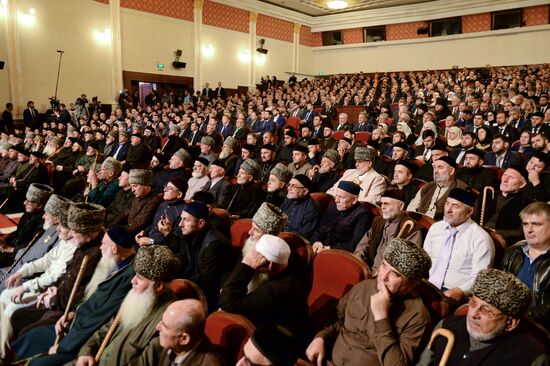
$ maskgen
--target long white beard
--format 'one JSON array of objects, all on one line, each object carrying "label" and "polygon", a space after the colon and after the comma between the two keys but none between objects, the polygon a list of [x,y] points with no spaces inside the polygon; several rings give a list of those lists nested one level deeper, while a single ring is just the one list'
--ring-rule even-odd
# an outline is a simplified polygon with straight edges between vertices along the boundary
[{"label": "long white beard", "polygon": [[192,173],[192,177],[197,178],[202,178],[203,176],[201,172],[195,172],[193,171]]},{"label": "long white beard", "polygon": [[43,153],[47,156],[49,157],[54,154],[56,150],[52,147],[47,145],[43,150]]},{"label": "long white beard", "polygon": [[223,160],[227,158],[229,155],[229,153],[225,151],[221,151],[219,155],[219,159]]},{"label": "long white beard", "polygon": [[153,309],[156,303],[157,298],[153,290],[153,286],[151,285],[142,293],[138,293],[132,288],[126,296],[121,305],[119,310],[121,315],[120,323],[121,329],[131,329],[141,323]]},{"label": "long white beard", "polygon": [[[247,286],[247,294],[252,292],[256,289],[269,278],[267,274],[258,272],[255,273]],[[253,250],[255,249],[256,241],[249,237],[246,239],[245,244],[242,250],[243,257],[244,257]]]},{"label": "long white beard", "polygon": [[89,299],[91,295],[95,292],[99,284],[106,279],[114,267],[116,263],[114,258],[110,256],[103,256],[98,263],[96,267],[93,275],[90,281],[86,286],[85,291],[85,300]]},{"label": "long white beard", "polygon": [[48,221],[45,220],[43,224],[43,230],[45,230],[45,231],[49,229],[53,226],[52,222]]}]

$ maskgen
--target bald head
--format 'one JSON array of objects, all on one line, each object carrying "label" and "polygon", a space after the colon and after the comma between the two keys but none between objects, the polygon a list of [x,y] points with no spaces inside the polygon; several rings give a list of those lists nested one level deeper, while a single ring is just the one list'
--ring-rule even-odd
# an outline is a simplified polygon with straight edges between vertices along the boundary
[{"label": "bald head", "polygon": [[166,309],[166,313],[173,322],[178,331],[188,333],[192,339],[200,338],[204,331],[204,326],[206,318],[206,312],[202,303],[195,299],[185,299],[173,303]]}]

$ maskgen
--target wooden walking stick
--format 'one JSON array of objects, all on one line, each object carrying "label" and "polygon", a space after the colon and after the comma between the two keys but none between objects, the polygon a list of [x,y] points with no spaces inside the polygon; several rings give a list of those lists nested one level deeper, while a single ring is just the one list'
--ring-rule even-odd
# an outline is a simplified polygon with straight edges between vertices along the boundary
[{"label": "wooden walking stick", "polygon": [[[96,174],[96,167],[99,155],[99,153],[98,151],[95,155],[94,163],[89,171],[91,171],[94,173],[92,174]],[[92,184],[90,181],[87,186],[88,194],[92,189]],[[86,203],[88,203],[88,195],[86,195],[85,202]]]},{"label": "wooden walking stick", "polygon": [[447,338],[447,343],[446,345],[440,361],[438,366],[445,366],[447,363],[454,345],[455,339],[454,334],[450,330],[442,328],[438,328],[433,331],[429,342],[428,347],[430,350],[434,340],[437,336],[441,336]]},{"label": "wooden walking stick", "polygon": [[484,222],[485,206],[486,205],[487,191],[489,191],[490,190],[492,195],[491,196],[493,200],[495,197],[495,192],[494,188],[490,186],[486,186],[483,190],[483,194],[481,210],[480,219],[480,226],[483,226]]},{"label": "wooden walking stick", "polygon": [[[89,260],[89,256],[85,255],[81,263],[80,269],[77,276],[75,281],[68,301],[64,312],[63,316],[66,320],[67,317],[77,292]],[[61,333],[55,338],[54,346],[58,344],[61,339]]]},{"label": "wooden walking stick", "polygon": [[99,349],[95,356],[95,360],[96,364],[98,364],[104,351],[117,328],[120,322],[121,316],[121,312],[119,311],[115,317],[112,324],[111,324],[105,337],[101,344]]},{"label": "wooden walking stick", "polygon": [[[410,230],[412,230],[413,229],[415,224],[414,223],[412,220],[407,220],[403,225],[400,230],[397,236],[397,238],[401,238],[404,234],[407,228],[408,229],[410,226]],[[408,230],[406,231],[408,232]]]}]

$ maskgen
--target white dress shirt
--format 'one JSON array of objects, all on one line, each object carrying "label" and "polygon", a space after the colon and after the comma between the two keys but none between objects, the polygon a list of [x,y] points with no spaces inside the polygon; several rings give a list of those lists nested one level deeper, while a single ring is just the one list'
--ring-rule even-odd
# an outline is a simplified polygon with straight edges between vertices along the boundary
[{"label": "white dress shirt", "polygon": [[349,169],[344,172],[342,177],[336,182],[334,186],[327,191],[327,194],[334,196],[337,188],[340,181],[350,181],[360,183],[361,190],[359,194],[358,201],[363,202],[368,202],[378,206],[381,196],[386,188],[386,182],[383,176],[382,176],[373,169],[361,175],[357,169]]},{"label": "white dress shirt", "polygon": [[[471,293],[471,288],[478,272],[484,269],[492,267],[495,252],[494,245],[490,236],[485,230],[469,218],[466,222],[456,227],[458,231],[454,244],[451,257],[443,283],[443,287],[447,289],[460,288],[468,297]],[[432,261],[432,266],[430,270],[430,276],[432,275],[439,253],[449,234],[447,229],[449,224],[443,220],[432,225],[427,234],[424,244],[424,248],[429,255]]]}]

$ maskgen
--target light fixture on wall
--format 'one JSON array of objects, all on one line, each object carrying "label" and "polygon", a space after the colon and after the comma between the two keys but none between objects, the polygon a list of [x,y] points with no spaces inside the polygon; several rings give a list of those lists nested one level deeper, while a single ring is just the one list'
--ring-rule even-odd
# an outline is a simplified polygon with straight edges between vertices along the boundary
[{"label": "light fixture on wall", "polygon": [[8,11],[8,1],[6,0],[0,0],[0,15],[6,15]]},{"label": "light fixture on wall", "polygon": [[34,24],[35,20],[36,11],[34,8],[30,8],[27,13],[18,12],[18,20],[25,24],[30,25]]},{"label": "light fixture on wall", "polygon": [[[238,52],[237,56],[239,61],[245,63],[247,63],[251,61],[251,55],[249,50],[243,50]],[[265,64],[266,58],[265,54],[255,54],[254,57],[255,63],[260,65]]]},{"label": "light fixture on wall", "polygon": [[330,9],[335,10],[339,10],[344,9],[348,7],[348,2],[344,0],[331,0],[327,1],[327,7]]},{"label": "light fixture on wall", "polygon": [[109,28],[105,28],[103,31],[95,30],[93,31],[93,35],[96,40],[97,41],[101,43],[107,43],[111,41],[111,32]]},{"label": "light fixture on wall", "polygon": [[214,54],[214,49],[212,45],[213,44],[209,44],[202,47],[202,55],[209,58],[213,56]]},{"label": "light fixture on wall", "polygon": [[261,54],[265,54],[264,55],[268,53],[268,50],[266,49],[264,49],[265,39],[263,39],[263,38],[259,40],[260,47],[259,48],[258,47],[256,51]]}]

